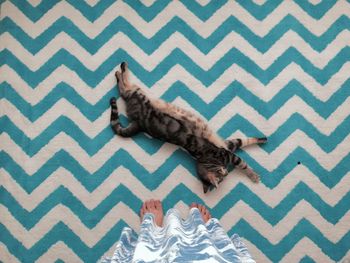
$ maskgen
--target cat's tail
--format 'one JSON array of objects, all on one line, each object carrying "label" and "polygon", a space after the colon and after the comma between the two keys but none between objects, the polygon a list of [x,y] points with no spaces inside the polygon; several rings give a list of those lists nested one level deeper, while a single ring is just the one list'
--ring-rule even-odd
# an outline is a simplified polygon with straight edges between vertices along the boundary
[{"label": "cat's tail", "polygon": [[113,97],[110,99],[111,113],[110,123],[113,130],[116,134],[119,134],[119,130],[121,127],[119,120],[118,110],[116,102],[116,98],[114,97]]},{"label": "cat's tail", "polygon": [[134,121],[130,122],[128,126],[125,128],[121,126],[119,119],[118,110],[115,97],[114,97],[110,99],[111,111],[111,116],[110,123],[112,128],[115,133],[123,137],[130,137],[138,133],[140,130],[138,123]]}]

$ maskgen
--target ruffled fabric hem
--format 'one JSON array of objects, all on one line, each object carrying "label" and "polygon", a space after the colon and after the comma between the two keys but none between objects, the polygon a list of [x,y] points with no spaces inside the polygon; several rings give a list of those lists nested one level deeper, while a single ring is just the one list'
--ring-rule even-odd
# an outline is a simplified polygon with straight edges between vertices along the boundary
[{"label": "ruffled fabric hem", "polygon": [[200,212],[197,208],[192,208],[187,219],[183,220],[176,209],[170,209],[166,214],[163,221],[163,227],[159,227],[155,224],[153,214],[146,214],[142,222],[139,235],[134,231],[128,227],[124,228],[122,232],[114,253],[111,258],[104,258],[100,261],[104,263],[125,262],[255,262],[252,258],[246,246],[242,241],[240,237],[235,233],[230,239],[216,218],[212,218],[206,224],[202,219]]}]

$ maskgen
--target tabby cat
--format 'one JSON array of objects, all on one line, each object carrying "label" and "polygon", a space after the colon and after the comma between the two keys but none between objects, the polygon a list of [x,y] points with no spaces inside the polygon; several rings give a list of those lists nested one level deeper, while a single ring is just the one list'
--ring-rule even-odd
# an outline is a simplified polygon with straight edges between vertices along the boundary
[{"label": "tabby cat", "polygon": [[197,161],[197,173],[203,184],[204,194],[218,185],[228,173],[227,166],[230,164],[244,170],[245,174],[254,182],[259,182],[259,176],[241,158],[234,154],[236,150],[248,145],[258,143],[265,143],[268,138],[251,138],[224,140],[211,131],[208,126],[202,119],[187,111],[172,104],[164,102],[163,100],[150,98],[137,86],[131,83],[129,79],[129,72],[127,62],[121,63],[121,72],[117,71],[115,75],[117,79],[118,86],[121,97],[125,100],[127,113],[130,124],[126,127],[122,127],[119,121],[118,111],[115,98],[110,99],[111,111],[111,125],[114,132],[119,135],[125,137],[130,137],[140,132],[145,132],[154,137],[180,146],[187,150]]}]

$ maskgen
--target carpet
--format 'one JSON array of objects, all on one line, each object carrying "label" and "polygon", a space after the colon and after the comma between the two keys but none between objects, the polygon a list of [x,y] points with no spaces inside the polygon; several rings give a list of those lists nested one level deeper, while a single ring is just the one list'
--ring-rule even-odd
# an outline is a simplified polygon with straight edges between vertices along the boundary
[{"label": "carpet", "polygon": [[[205,203],[230,235],[237,233],[242,236],[251,253],[258,262],[346,262],[350,260],[350,135],[350,1],[314,0],[275,1],[257,0],[218,1],[90,0],[16,0],[8,1],[0,0],[0,262],[94,262],[104,255],[110,255],[123,227],[139,228],[139,210],[143,201],[150,198],[161,198],[165,210],[176,206],[185,217],[191,202]],[[109,125],[109,99],[117,95],[123,123],[127,123],[123,101],[118,96],[114,74],[122,61],[128,61],[133,81],[155,96],[184,107],[201,115],[222,138],[268,136],[268,144],[248,147],[238,153],[261,177],[261,184],[253,184],[237,169],[233,170],[217,190],[204,195],[200,181],[196,176],[194,162],[187,153],[175,146],[158,141],[143,134],[127,139],[114,135]]]}]

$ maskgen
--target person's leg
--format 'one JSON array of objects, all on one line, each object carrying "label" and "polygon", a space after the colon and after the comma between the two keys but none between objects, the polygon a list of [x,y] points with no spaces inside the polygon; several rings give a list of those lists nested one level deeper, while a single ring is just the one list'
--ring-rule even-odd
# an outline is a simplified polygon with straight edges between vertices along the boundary
[{"label": "person's leg", "polygon": [[211,219],[211,215],[208,209],[204,206],[196,203],[192,203],[190,206],[190,208],[196,207],[200,211],[202,218],[205,223],[210,219]]},{"label": "person's leg", "polygon": [[154,215],[154,219],[156,224],[161,227],[163,224],[163,209],[160,200],[155,200],[151,199],[144,202],[142,206],[140,211],[140,215],[141,221],[142,221],[145,214],[147,213],[151,213]]}]

